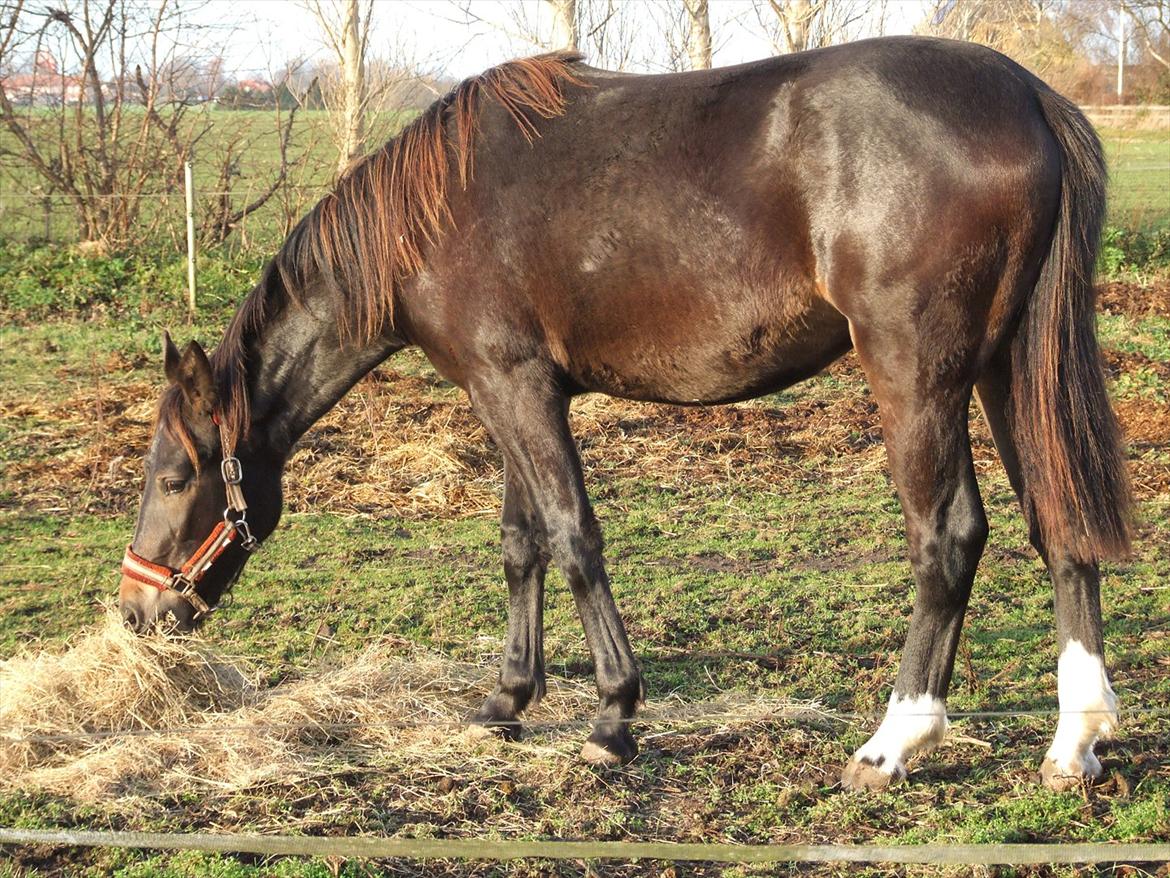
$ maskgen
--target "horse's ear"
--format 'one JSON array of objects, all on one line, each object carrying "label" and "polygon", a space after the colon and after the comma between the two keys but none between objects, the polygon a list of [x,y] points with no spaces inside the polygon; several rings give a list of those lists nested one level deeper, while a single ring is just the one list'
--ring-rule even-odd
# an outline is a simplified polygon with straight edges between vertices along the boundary
[{"label": "horse's ear", "polygon": [[170,383],[176,383],[178,379],[178,370],[180,359],[180,354],[168,332],[164,331],[163,341],[164,359],[164,367],[165,375]]},{"label": "horse's ear", "polygon": [[194,413],[211,419],[217,407],[217,395],[212,371],[207,355],[197,341],[191,340],[180,357],[176,354],[177,360],[172,368],[170,351],[175,349],[171,344],[167,354],[167,374],[171,381],[179,386],[186,401]]}]

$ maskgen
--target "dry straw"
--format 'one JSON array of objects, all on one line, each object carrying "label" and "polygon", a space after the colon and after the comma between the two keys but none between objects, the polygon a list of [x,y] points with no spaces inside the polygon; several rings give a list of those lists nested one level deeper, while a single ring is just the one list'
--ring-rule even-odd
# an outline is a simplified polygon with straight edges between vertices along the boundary
[{"label": "dry straw", "polygon": [[[481,702],[494,683],[495,667],[451,661],[401,641],[381,639],[345,663],[325,665],[266,688],[256,672],[246,661],[221,657],[200,637],[133,636],[111,612],[104,624],[57,651],[23,654],[0,663],[0,788],[50,792],[89,802],[131,801],[186,792],[236,792],[274,784],[283,786],[373,766],[404,783],[419,771],[446,765],[475,773],[475,761],[508,759],[502,743],[478,741],[463,731],[462,722]],[[532,717],[544,726],[535,760],[517,759],[522,774],[573,770],[586,723],[597,699],[590,683],[551,678],[548,693]],[[660,703],[647,710],[649,722],[667,721],[677,728],[745,725],[789,712],[786,706],[762,700],[727,699],[702,704]]]}]

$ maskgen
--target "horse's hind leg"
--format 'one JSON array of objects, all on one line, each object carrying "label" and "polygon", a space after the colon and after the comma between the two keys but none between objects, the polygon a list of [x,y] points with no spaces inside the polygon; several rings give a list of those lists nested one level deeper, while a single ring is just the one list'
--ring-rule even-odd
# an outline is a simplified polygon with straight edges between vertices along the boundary
[{"label": "horse's hind leg", "polygon": [[513,740],[519,738],[518,716],[528,707],[540,701],[545,691],[543,643],[543,617],[544,583],[548,559],[545,542],[529,498],[527,489],[516,468],[505,461],[504,476],[505,481],[501,536],[504,572],[509,592],[508,620],[501,669],[496,687],[472,720],[473,728],[496,729],[506,738]]},{"label": "horse's hind leg", "polygon": [[853,327],[857,350],[879,404],[888,459],[903,509],[911,560],[917,585],[915,603],[898,674],[885,718],[876,733],[856,752],[841,774],[844,787],[880,789],[905,777],[905,760],[941,741],[946,729],[946,698],[959,636],[975,573],[988,530],[974,472],[967,429],[971,385],[957,378],[924,379],[921,358],[913,355],[915,338],[883,338],[880,343]]},{"label": "horse's hind leg", "polygon": [[[1058,694],[1061,711],[1056,734],[1040,770],[1043,783],[1054,790],[1068,789],[1099,776],[1102,768],[1092,749],[1097,739],[1113,732],[1117,724],[1117,703],[1104,667],[1098,565],[1049,555],[1037,528],[1032,526],[1029,539],[1047,565],[1054,589],[1054,601],[1060,657],[1058,664]],[[1027,502],[1022,468],[1007,416],[1010,391],[1010,366],[1003,357],[990,364],[977,386],[979,400],[1009,479],[1022,505]]]},{"label": "horse's hind leg", "polygon": [[545,370],[534,364],[530,371],[519,365],[504,375],[482,375],[469,389],[473,406],[525,486],[537,519],[547,539],[549,554],[562,573],[573,594],[594,661],[600,704],[594,729],[582,751],[583,758],[596,763],[614,764],[631,759],[638,751],[628,723],[644,696],[642,679],[613,599],[603,561],[601,534],[586,494],[580,463],[567,421],[567,399],[552,384]]}]

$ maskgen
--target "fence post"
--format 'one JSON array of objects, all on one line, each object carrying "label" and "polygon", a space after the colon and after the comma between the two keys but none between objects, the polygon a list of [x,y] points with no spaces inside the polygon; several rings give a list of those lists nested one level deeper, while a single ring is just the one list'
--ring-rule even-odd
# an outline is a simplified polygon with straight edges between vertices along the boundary
[{"label": "fence post", "polygon": [[184,161],[186,214],[187,251],[188,273],[188,299],[189,319],[194,320],[196,309],[196,273],[195,269],[196,255],[194,216],[194,195],[192,166],[190,161]]}]

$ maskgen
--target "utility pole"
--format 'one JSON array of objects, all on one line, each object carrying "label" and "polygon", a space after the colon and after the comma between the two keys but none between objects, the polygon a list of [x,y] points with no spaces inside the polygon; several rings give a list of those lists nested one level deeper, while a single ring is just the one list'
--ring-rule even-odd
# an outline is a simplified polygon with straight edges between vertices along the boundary
[{"label": "utility pole", "polygon": [[196,248],[194,218],[194,193],[192,165],[189,158],[184,164],[187,247],[188,291],[188,304],[189,318],[192,322],[195,317],[197,304],[196,295]]},{"label": "utility pole", "polygon": [[1123,103],[1124,79],[1124,67],[1126,51],[1125,20],[1125,14],[1122,0],[1119,1],[1118,8],[1118,27],[1117,38],[1119,46],[1118,53],[1117,82],[1116,91],[1118,104]]}]

